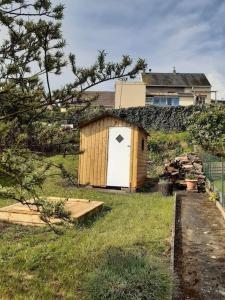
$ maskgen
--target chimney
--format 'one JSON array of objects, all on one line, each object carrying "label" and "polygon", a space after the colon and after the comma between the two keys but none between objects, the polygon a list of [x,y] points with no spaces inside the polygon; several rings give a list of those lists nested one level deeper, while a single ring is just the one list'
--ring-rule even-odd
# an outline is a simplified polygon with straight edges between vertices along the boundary
[{"label": "chimney", "polygon": [[173,69],[173,73],[176,74],[176,69],[174,65]]}]

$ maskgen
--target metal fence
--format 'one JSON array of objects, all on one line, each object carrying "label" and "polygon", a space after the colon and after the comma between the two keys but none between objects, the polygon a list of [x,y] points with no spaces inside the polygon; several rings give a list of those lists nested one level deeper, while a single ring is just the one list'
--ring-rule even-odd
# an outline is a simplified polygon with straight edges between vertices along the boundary
[{"label": "metal fence", "polygon": [[201,159],[203,163],[203,168],[205,175],[206,175],[208,184],[211,190],[218,193],[220,202],[225,208],[225,158],[218,157],[210,154],[201,150],[199,152],[198,150]]}]

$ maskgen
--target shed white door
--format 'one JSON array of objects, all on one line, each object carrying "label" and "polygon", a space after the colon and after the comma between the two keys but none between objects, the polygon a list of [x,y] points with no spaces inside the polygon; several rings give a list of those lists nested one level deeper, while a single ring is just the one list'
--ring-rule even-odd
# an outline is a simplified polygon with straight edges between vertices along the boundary
[{"label": "shed white door", "polygon": [[130,161],[131,139],[131,128],[127,127],[110,127],[109,130],[108,156],[107,182],[107,186],[124,187],[130,187]]}]

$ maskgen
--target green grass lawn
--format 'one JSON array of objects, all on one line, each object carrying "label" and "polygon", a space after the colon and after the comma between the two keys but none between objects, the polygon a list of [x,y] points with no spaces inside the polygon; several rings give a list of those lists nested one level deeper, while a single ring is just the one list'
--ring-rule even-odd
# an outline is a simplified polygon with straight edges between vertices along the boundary
[{"label": "green grass lawn", "polygon": [[[169,241],[171,228],[173,197],[165,198],[156,193],[148,194],[116,194],[100,192],[94,189],[79,189],[67,186],[59,176],[50,176],[43,189],[42,194],[50,196],[66,196],[101,200],[105,202],[105,209],[93,220],[79,228],[63,228],[63,235],[57,235],[46,228],[35,228],[0,224],[1,239],[0,248],[0,291],[1,299],[52,299],[99,300],[103,299],[118,300],[158,299],[165,300],[169,298],[170,292],[169,255]],[[76,172],[78,161],[71,156],[64,159],[60,156],[51,157],[55,162],[62,162],[68,170]],[[9,204],[1,200],[0,205]]]}]

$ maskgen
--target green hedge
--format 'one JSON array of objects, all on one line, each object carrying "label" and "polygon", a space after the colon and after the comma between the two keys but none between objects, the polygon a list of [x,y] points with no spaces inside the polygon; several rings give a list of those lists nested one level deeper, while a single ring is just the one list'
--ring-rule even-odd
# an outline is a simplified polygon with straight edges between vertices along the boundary
[{"label": "green hedge", "polygon": [[180,106],[176,107],[170,107],[148,106],[146,107],[137,107],[125,109],[115,109],[111,111],[116,115],[123,118],[129,121],[138,123],[147,130],[160,130],[171,131],[169,130],[183,131],[187,129],[187,123],[188,119],[193,113],[208,110],[208,107],[191,106],[185,107]]},{"label": "green hedge", "polygon": [[[139,124],[147,130],[160,130],[169,131],[174,130],[179,131],[183,131],[187,129],[187,121],[190,116],[194,113],[203,111],[207,111],[209,107],[190,106],[186,107],[180,106],[176,107],[168,106],[161,107],[157,106],[148,106],[144,107],[139,107],[116,109],[108,110],[113,114],[131,122],[134,122]],[[72,123],[76,126],[80,123],[88,120],[99,114],[103,113],[107,110],[103,107],[95,107],[91,106],[85,110],[81,112],[72,107],[65,113],[55,112],[48,112],[45,117],[45,119],[54,119],[54,121],[62,122],[66,119],[68,123]]]}]

